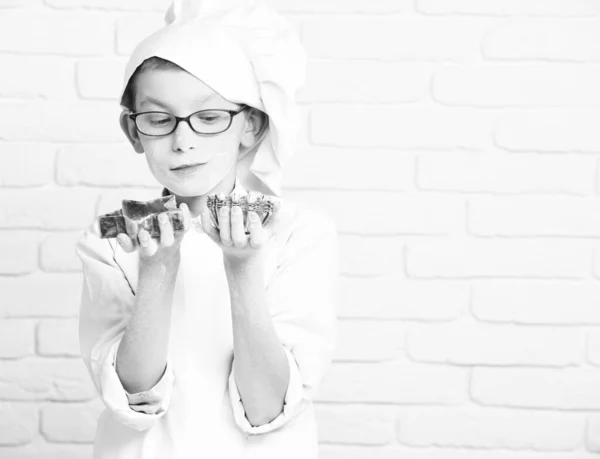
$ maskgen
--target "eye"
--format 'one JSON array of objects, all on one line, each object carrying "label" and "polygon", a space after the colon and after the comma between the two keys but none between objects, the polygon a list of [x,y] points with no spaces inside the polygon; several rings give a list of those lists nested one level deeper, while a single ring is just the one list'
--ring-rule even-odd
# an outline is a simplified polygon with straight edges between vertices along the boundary
[{"label": "eye", "polygon": [[157,114],[147,114],[146,119],[147,121],[153,125],[158,126],[164,125],[169,123],[173,120],[172,119],[169,115],[156,113]]},{"label": "eye", "polygon": [[200,121],[205,124],[213,124],[221,122],[227,119],[228,115],[229,114],[216,111],[205,111],[195,114],[194,118]]}]

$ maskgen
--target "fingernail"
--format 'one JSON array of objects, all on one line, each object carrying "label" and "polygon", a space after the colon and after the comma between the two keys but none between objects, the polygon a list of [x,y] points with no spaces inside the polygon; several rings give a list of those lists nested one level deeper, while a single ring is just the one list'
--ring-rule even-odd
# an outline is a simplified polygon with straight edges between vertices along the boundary
[{"label": "fingernail", "polygon": [[250,220],[254,222],[258,221],[258,215],[254,213],[251,213],[250,216]]},{"label": "fingernail", "polygon": [[232,212],[237,215],[241,213],[241,211],[240,207],[236,206],[232,208]]},{"label": "fingernail", "polygon": [[164,223],[167,221],[167,216],[163,214],[162,214],[157,218],[159,218],[159,222]]}]

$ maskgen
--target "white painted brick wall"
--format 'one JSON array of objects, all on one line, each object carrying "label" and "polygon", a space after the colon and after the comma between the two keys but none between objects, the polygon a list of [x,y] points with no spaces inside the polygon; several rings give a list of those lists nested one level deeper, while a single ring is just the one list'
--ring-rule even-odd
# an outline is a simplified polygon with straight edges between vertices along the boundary
[{"label": "white painted brick wall", "polygon": [[[309,55],[308,80],[298,95],[304,118],[297,155],[284,173],[287,199],[315,201],[335,218],[340,235],[341,271],[339,345],[316,402],[322,459],[590,459],[600,454],[600,29],[600,0],[267,0],[298,28]],[[118,207],[122,198],[151,199],[160,191],[142,156],[134,153],[117,125],[124,64],[137,42],[160,25],[169,0],[0,0],[0,235],[0,458],[5,459],[90,459],[96,421],[102,407],[79,355],[77,323],[82,277],[72,244],[94,217]]]}]

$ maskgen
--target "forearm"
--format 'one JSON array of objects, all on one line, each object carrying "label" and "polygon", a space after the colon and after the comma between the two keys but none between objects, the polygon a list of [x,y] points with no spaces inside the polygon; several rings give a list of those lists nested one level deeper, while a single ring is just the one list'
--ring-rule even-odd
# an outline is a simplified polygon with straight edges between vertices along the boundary
[{"label": "forearm", "polygon": [[266,300],[264,283],[262,279],[263,271],[261,262],[251,266],[229,265],[227,271],[231,303],[234,346],[234,361],[236,381],[248,419],[252,425],[259,425],[270,422],[282,411],[289,380],[289,368],[286,355],[275,329]]},{"label": "forearm", "polygon": [[174,286],[179,265],[178,261],[167,265],[140,265],[137,290],[134,309],[117,353],[116,370],[125,390],[130,393],[142,392],[151,388],[158,382],[164,373],[166,367]]}]

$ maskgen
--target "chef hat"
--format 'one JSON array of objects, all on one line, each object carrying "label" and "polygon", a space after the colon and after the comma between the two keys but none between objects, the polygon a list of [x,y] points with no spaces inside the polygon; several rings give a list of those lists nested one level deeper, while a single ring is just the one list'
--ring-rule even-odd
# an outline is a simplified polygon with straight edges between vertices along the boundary
[{"label": "chef hat", "polygon": [[226,99],[234,103],[245,104],[265,112],[269,118],[267,132],[262,142],[250,150],[238,163],[237,174],[244,188],[281,197],[282,166],[295,153],[297,133],[302,120],[295,100],[296,92],[304,83],[306,74],[306,53],[293,27],[280,15],[269,9],[259,0],[174,0],[165,17],[165,26],[144,39],[135,49],[126,66],[122,95],[134,71],[148,58],[155,56],[171,61],[198,78]]}]

